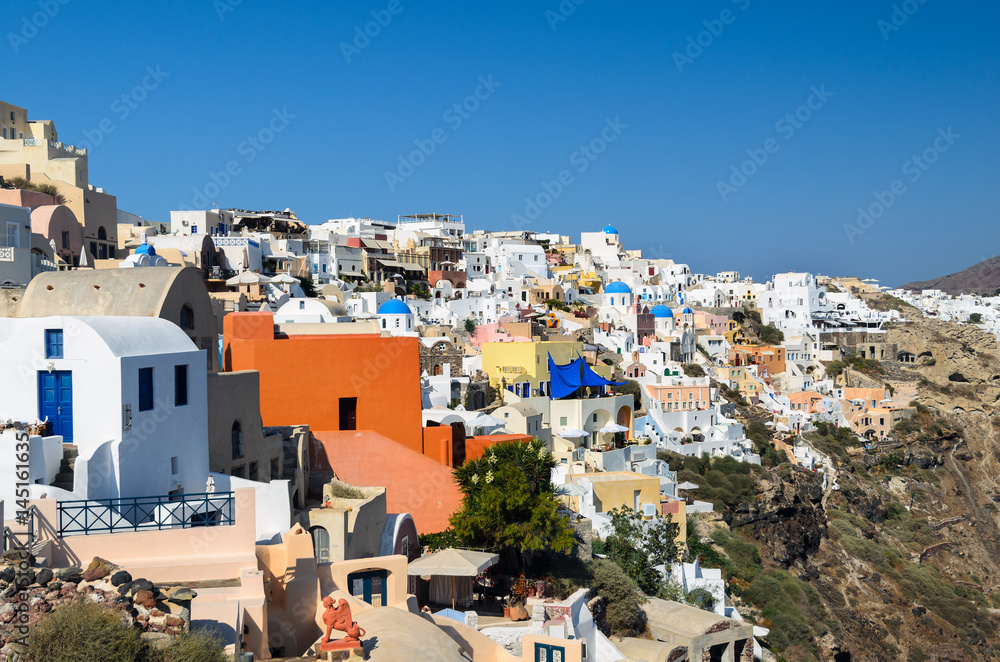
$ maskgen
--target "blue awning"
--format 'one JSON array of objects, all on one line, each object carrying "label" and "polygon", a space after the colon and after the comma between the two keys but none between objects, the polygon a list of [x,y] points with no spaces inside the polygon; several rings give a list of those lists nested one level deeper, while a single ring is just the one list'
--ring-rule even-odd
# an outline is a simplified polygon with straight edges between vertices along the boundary
[{"label": "blue awning", "polygon": [[560,399],[568,397],[576,393],[580,387],[597,387],[613,385],[623,385],[624,382],[614,382],[600,376],[579,356],[566,365],[560,365],[556,364],[549,353],[548,359],[551,387],[551,396],[555,399]]}]

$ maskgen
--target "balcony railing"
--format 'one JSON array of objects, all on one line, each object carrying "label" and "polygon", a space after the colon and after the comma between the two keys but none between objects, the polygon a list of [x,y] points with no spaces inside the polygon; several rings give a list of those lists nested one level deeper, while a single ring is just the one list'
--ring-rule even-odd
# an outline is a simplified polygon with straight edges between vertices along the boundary
[{"label": "balcony railing", "polygon": [[235,523],[233,492],[217,492],[174,495],[71,501],[60,501],[58,505],[59,536],[76,535],[109,534],[130,531],[156,530],[231,525]]}]

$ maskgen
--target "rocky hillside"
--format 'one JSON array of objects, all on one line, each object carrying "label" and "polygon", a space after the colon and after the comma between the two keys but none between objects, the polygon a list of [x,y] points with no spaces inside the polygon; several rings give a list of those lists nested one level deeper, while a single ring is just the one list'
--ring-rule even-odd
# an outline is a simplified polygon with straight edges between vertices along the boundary
[{"label": "rocky hillside", "polygon": [[772,630],[768,644],[787,660],[875,661],[986,660],[1000,657],[997,608],[1000,604],[1000,417],[996,407],[1000,394],[1000,357],[996,339],[972,327],[921,319],[889,331],[889,341],[919,357],[916,364],[890,367],[891,386],[916,394],[917,415],[896,440],[867,451],[841,431],[810,435],[809,442],[835,460],[839,490],[824,489],[822,476],[784,465],[767,471],[755,481],[755,498],[697,525],[706,560],[724,568],[734,600],[744,614]]},{"label": "rocky hillside", "polygon": [[929,280],[910,283],[903,285],[902,289],[919,291],[925,289],[939,289],[951,295],[966,294],[993,294],[1000,286],[1000,255],[979,263],[959,272]]}]

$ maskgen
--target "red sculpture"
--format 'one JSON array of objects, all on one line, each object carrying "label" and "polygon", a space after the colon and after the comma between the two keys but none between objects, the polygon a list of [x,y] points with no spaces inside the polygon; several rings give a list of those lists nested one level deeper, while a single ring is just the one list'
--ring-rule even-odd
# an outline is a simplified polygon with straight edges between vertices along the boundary
[{"label": "red sculpture", "polygon": [[[334,599],[328,596],[323,599],[324,611],[323,620],[326,625],[325,635],[321,641],[321,651],[350,648],[360,647],[360,637],[364,637],[366,633],[352,618],[351,610],[347,600],[340,598],[338,605],[334,608]],[[341,639],[333,641],[330,638],[333,629],[345,632],[347,636]]]}]

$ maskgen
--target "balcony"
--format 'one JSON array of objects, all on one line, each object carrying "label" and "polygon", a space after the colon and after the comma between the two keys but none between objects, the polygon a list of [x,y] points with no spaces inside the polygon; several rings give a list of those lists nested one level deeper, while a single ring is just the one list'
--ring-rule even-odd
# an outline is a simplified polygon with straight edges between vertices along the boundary
[{"label": "balcony", "polygon": [[62,501],[57,503],[59,536],[108,534],[149,530],[182,529],[206,526],[226,526],[235,524],[233,492],[220,492],[90,500]]}]

